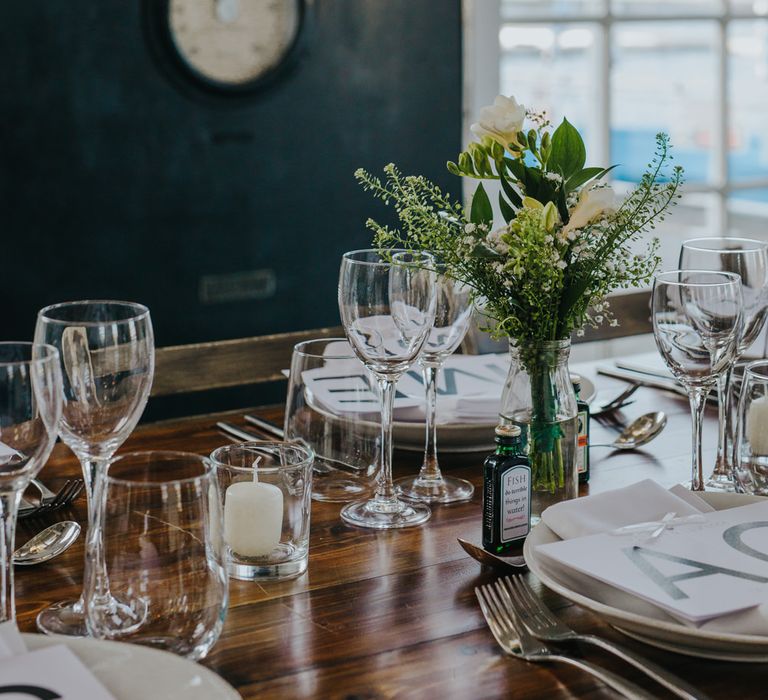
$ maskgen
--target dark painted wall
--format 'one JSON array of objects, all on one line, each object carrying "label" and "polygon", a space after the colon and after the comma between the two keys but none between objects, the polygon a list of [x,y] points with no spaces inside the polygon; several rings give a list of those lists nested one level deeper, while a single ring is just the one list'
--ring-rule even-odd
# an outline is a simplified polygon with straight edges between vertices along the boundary
[{"label": "dark painted wall", "polygon": [[[125,298],[144,302],[152,309],[158,346],[338,324],[335,289],[340,255],[347,249],[366,247],[371,238],[363,225],[366,217],[383,213],[351,176],[358,165],[376,170],[390,161],[434,179],[460,196],[460,185],[443,168],[459,151],[461,120],[461,0],[317,0],[306,53],[289,77],[241,107],[224,109],[196,101],[176,89],[157,69],[144,38],[140,0],[71,0],[67,2],[4,2],[0,4],[0,217],[2,293],[1,339],[30,339],[39,306],[74,298]],[[274,270],[276,294],[268,300],[202,304],[198,296],[201,276],[257,269]]]}]

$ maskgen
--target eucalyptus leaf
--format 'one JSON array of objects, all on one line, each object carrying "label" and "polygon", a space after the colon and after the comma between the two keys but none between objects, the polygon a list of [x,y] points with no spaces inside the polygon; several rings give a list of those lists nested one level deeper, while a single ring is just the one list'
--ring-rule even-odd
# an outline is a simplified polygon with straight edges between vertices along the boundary
[{"label": "eucalyptus leaf", "polygon": [[470,214],[470,221],[475,224],[481,224],[483,223],[492,224],[493,218],[493,210],[489,199],[481,182],[475,191],[472,200]]},{"label": "eucalyptus leaf", "polygon": [[549,167],[559,170],[564,179],[568,179],[573,175],[583,169],[586,159],[586,150],[581,136],[565,117],[562,122],[554,132],[552,136],[552,145],[548,163]]}]

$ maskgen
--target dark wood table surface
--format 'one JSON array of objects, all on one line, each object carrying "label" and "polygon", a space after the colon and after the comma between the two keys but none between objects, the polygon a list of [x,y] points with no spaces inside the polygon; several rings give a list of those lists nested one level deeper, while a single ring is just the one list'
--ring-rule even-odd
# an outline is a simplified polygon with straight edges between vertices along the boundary
[{"label": "dark wood table surface", "polygon": [[[582,673],[565,667],[534,665],[503,655],[482,618],[473,590],[496,576],[463,553],[456,541],[457,536],[480,542],[482,454],[444,454],[440,462],[446,472],[471,479],[477,488],[471,503],[434,507],[431,520],[421,527],[389,532],[352,528],[340,522],[339,505],[313,502],[309,572],[294,581],[259,584],[232,580],[230,607],[221,638],[203,663],[236,687],[244,698],[338,698],[372,700],[382,698],[610,698],[616,694]],[[689,478],[691,429],[687,400],[643,387],[624,414],[630,418],[651,410],[664,410],[670,417],[663,435],[640,452],[618,453],[600,447],[592,450],[592,477],[582,494],[618,487],[650,476],[666,486]],[[675,672],[713,697],[765,697],[768,671],[762,664],[740,664],[697,659],[661,650],[628,639],[586,611],[545,589],[532,574],[525,574],[534,588],[564,621],[579,631],[599,634],[625,644]],[[77,596],[83,580],[83,536],[75,547],[44,566],[16,568],[16,598],[21,630],[33,632],[36,613],[50,602]],[[228,441],[214,427],[215,417],[205,416],[141,426],[121,449],[179,449],[205,454]],[[59,444],[40,477],[52,486],[79,473],[79,466],[67,448]],[[673,697],[622,662],[600,652],[585,649],[587,657],[636,682],[660,697]],[[595,363],[572,367],[593,380],[608,399],[625,384],[594,374]],[[421,462],[418,453],[396,452],[396,477],[416,470]],[[705,456],[709,466],[714,456],[716,419],[710,408],[705,429]],[[592,441],[602,443],[616,434],[592,421]],[[70,511],[57,515],[85,521],[85,503],[82,497]],[[25,541],[33,532],[21,521],[16,544]],[[260,409],[263,416],[279,419],[280,408]],[[242,411],[225,416],[243,427]]]}]

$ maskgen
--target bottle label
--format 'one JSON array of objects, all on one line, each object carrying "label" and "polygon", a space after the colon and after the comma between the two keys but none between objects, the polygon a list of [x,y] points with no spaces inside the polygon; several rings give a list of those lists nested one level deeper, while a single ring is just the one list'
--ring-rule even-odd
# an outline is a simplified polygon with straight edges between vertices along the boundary
[{"label": "bottle label", "polygon": [[531,469],[529,465],[515,465],[504,472],[501,479],[502,488],[501,519],[501,528],[500,539],[502,543],[523,538],[527,536],[530,530],[531,486]]},{"label": "bottle label", "polygon": [[587,467],[588,435],[587,431],[588,415],[587,411],[580,411],[578,414],[578,435],[576,455],[577,472],[580,474],[586,472]]}]

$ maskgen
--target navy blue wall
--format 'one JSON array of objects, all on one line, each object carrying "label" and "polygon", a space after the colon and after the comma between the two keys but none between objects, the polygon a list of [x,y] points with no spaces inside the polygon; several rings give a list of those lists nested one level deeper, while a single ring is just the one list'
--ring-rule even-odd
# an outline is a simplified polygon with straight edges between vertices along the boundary
[{"label": "navy blue wall", "polygon": [[[364,220],[383,213],[351,177],[358,166],[376,169],[393,160],[406,171],[423,173],[460,195],[460,183],[445,173],[444,163],[459,151],[461,127],[461,25],[459,0],[317,0],[306,53],[287,78],[242,107],[224,109],[191,99],[168,82],[154,63],[143,32],[140,0],[71,0],[67,2],[5,2],[0,4],[0,225],[2,240],[2,339],[31,339],[36,309],[46,304],[74,298],[125,298],[144,302],[152,309],[158,346],[338,324],[335,289],[341,252],[370,243]],[[272,300],[203,304],[199,298],[200,277],[256,269],[274,270],[277,286]]]}]

